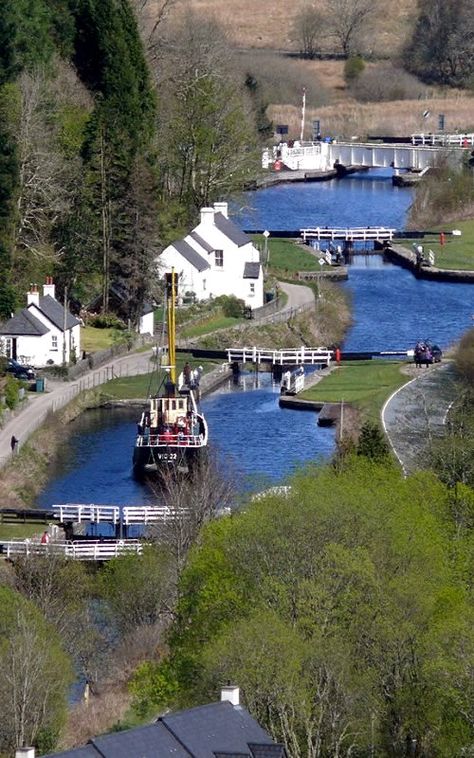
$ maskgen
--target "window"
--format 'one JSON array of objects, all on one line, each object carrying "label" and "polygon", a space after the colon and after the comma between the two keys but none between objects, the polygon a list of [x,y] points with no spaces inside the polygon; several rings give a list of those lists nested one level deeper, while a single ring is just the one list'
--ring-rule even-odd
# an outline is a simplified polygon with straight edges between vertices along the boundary
[{"label": "window", "polygon": [[255,283],[250,283],[250,295],[255,295]]},{"label": "window", "polygon": [[10,338],[5,338],[4,345],[4,353],[7,358],[11,358],[13,357],[12,344],[12,339]]},{"label": "window", "polygon": [[215,250],[215,266],[218,267],[223,267],[223,250]]},{"label": "window", "polygon": [[51,340],[51,350],[53,351],[57,351],[58,349],[58,339],[57,335],[52,335]]}]

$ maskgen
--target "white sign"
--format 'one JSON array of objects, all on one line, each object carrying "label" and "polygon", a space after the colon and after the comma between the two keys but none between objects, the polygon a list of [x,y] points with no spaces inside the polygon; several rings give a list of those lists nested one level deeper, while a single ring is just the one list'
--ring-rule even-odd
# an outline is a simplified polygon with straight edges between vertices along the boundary
[{"label": "white sign", "polygon": [[434,265],[435,261],[435,256],[433,252],[433,251],[430,250],[428,254],[429,260],[431,265]]},{"label": "white sign", "polygon": [[267,238],[270,236],[270,232],[267,230],[266,229],[263,233],[263,236]]},{"label": "white sign", "polygon": [[323,258],[320,258],[318,262],[319,262],[320,266],[323,266],[326,262],[327,261]]},{"label": "white sign", "polygon": [[332,256],[330,252],[327,252],[325,255],[325,259],[328,265],[331,265],[332,263]]},{"label": "white sign", "polygon": [[457,229],[453,229],[455,230],[452,230],[452,235],[455,236],[462,236],[462,231]]}]

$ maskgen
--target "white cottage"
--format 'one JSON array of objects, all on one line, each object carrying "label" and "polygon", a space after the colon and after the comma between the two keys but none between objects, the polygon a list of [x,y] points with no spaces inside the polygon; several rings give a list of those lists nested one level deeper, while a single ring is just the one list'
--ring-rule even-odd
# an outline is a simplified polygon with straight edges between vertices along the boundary
[{"label": "white cottage", "polygon": [[200,212],[200,222],[184,239],[174,242],[164,249],[157,260],[159,268],[169,270],[174,267],[178,274],[178,295],[183,296],[190,291],[195,294],[197,300],[203,300],[222,295],[234,295],[242,300],[253,309],[262,306],[264,298],[263,275],[259,252],[250,238],[235,225],[228,217],[228,203],[219,201],[211,208],[202,208]]},{"label": "white cottage", "polygon": [[73,354],[80,358],[80,321],[69,312],[65,310],[63,305],[55,299],[55,286],[51,277],[48,277],[41,297],[37,285],[32,285],[27,295],[27,307],[15,314],[0,327],[0,352],[9,357],[36,366],[43,366],[51,363],[55,364],[70,363]]}]

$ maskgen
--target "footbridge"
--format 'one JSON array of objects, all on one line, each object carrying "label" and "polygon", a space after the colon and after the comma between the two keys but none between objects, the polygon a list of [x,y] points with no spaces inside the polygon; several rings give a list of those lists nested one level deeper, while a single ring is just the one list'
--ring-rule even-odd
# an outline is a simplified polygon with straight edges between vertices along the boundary
[{"label": "footbridge", "polygon": [[420,171],[433,167],[440,155],[440,150],[448,150],[453,163],[460,162],[466,150],[472,150],[472,144],[447,143],[443,144],[418,141],[414,144],[397,144],[342,142],[337,141],[327,142],[322,141],[312,142],[296,141],[282,144],[263,151],[262,162],[263,168],[283,166],[293,171],[329,171],[338,165],[345,166],[359,166],[368,168],[383,167]]}]

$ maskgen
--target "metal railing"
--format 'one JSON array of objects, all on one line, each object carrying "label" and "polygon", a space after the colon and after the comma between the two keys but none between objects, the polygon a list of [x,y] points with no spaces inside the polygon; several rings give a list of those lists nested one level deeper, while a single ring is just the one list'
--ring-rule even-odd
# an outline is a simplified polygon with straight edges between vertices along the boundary
[{"label": "metal railing", "polygon": [[308,239],[324,240],[322,239],[352,241],[377,241],[392,240],[397,230],[383,227],[374,227],[338,228],[314,227],[299,230],[305,244]]},{"label": "metal railing", "polygon": [[441,146],[474,147],[474,133],[458,134],[445,134],[441,133],[435,134],[428,134],[421,133],[410,135],[411,141],[413,145]]},{"label": "metal railing", "polygon": [[26,540],[22,541],[8,541],[0,542],[0,554],[9,559],[18,556],[45,555],[61,555],[68,558],[85,561],[104,561],[130,554],[140,555],[143,550],[143,544],[137,540],[120,540],[94,541],[83,540],[75,542],[55,542],[44,543]]},{"label": "metal railing", "polygon": [[232,348],[227,349],[228,361],[230,363],[236,362],[243,363],[263,363],[267,362],[276,365],[324,365],[328,366],[332,358],[333,352],[324,347],[312,348],[302,346],[300,349],[276,350],[261,349],[256,347]]}]

